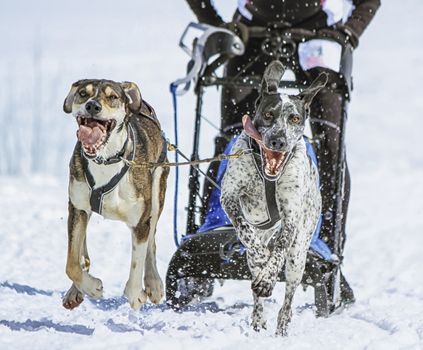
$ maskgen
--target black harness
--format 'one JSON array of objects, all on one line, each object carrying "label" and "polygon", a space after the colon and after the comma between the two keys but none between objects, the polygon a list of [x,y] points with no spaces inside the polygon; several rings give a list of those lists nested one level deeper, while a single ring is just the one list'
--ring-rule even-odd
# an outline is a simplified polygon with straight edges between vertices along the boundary
[{"label": "black harness", "polygon": [[[102,215],[103,200],[104,196],[114,190],[126,173],[130,167],[130,163],[135,159],[137,141],[139,137],[137,129],[135,125],[133,125],[131,119],[128,123],[128,136],[121,151],[114,156],[108,159],[97,158],[93,159],[87,158],[81,147],[81,159],[86,181],[90,189],[90,204],[92,211]],[[117,174],[112,177],[108,183],[95,189],[95,181],[93,176],[89,170],[89,166],[88,161],[91,160],[98,164],[108,165],[120,162],[127,151],[126,149],[130,138],[132,142],[132,149],[123,165],[122,169]],[[154,110],[143,100],[143,106],[144,110],[139,115],[153,121],[156,126],[161,130],[160,124],[155,116]],[[161,163],[165,161],[167,154],[167,142],[163,132],[161,133],[163,140],[163,147],[157,163]]]},{"label": "black harness", "polygon": [[266,178],[263,174],[263,162],[259,145],[249,136],[249,146],[253,151],[252,153],[256,169],[262,180],[265,191],[266,208],[268,216],[268,219],[258,224],[251,224],[255,227],[262,230],[267,230],[271,228],[276,226],[281,220],[280,214],[278,208],[276,198],[276,182],[279,177],[274,180],[270,180]]},{"label": "black harness", "polygon": [[[90,190],[90,205],[92,210],[97,213],[101,215],[102,213],[103,196],[111,192],[118,184],[130,167],[127,162],[124,162],[122,169],[117,174],[112,177],[108,183],[100,187],[95,188],[95,181],[93,176],[89,170],[88,160],[85,155],[81,148],[81,155],[83,168],[85,175],[86,181],[89,186]],[[129,161],[133,161],[135,157],[136,143],[136,135],[131,124],[128,122],[128,127],[129,131],[127,140],[125,142],[123,149],[120,153],[124,155],[129,138],[132,140],[132,151],[130,152]],[[116,163],[122,160],[120,156],[118,161],[109,161],[101,163],[105,165],[110,164]],[[117,158],[115,156],[113,159]]]},{"label": "black harness", "polygon": [[[253,138],[249,137],[249,146],[252,151],[254,162],[257,172],[262,179],[265,192],[266,210],[268,215],[268,219],[259,224],[249,223],[253,226],[261,230],[269,230],[280,225],[277,231],[270,231],[269,234],[262,238],[263,243],[270,249],[272,250],[283,229],[281,222],[282,222],[276,199],[276,184],[284,170],[283,168],[279,176],[274,179],[269,179],[264,175],[262,153],[260,147]],[[288,163],[295,151],[289,153],[284,162],[283,167]]]}]

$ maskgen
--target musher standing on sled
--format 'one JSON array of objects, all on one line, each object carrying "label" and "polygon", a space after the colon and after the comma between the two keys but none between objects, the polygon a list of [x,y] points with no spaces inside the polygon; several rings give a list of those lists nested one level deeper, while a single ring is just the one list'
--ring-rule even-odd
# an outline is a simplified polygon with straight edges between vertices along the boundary
[{"label": "musher standing on sled", "polygon": [[[231,23],[225,23],[212,4],[214,0],[186,0],[200,22],[216,26],[221,26],[232,30],[242,38],[246,44],[245,55],[234,57],[227,62],[225,76],[262,75],[266,66],[274,57],[262,55],[261,40],[249,36],[248,27],[254,26],[263,27],[271,26],[283,29],[292,28],[316,31],[320,37],[325,37],[351,50],[356,48],[363,32],[371,21],[380,5],[380,0],[238,0],[238,6]],[[307,79],[309,83],[323,71],[329,74],[328,84],[314,99],[310,112],[313,137],[318,142],[317,153],[319,162],[323,208],[323,221],[320,236],[323,240],[331,242],[333,238],[334,222],[333,214],[335,206],[336,181],[335,177],[338,160],[340,122],[345,109],[343,105],[349,101],[349,92],[344,79],[332,65],[328,64],[313,63],[313,59],[307,61],[307,48],[299,54],[301,67],[297,67]],[[253,115],[258,92],[248,87],[224,87],[222,91],[221,106],[221,134],[215,138],[215,154],[221,154],[231,137],[242,130],[241,118],[245,113]],[[350,176],[346,165],[345,170],[342,210],[342,237],[341,244],[345,244],[345,228],[350,190]],[[217,171],[218,164],[216,163],[209,168],[209,176],[214,177]],[[206,195],[211,192],[211,185],[206,181],[205,189]],[[326,60],[324,54],[317,61],[322,62]],[[317,50],[325,52],[324,47]],[[351,291],[351,301],[354,299]]]}]

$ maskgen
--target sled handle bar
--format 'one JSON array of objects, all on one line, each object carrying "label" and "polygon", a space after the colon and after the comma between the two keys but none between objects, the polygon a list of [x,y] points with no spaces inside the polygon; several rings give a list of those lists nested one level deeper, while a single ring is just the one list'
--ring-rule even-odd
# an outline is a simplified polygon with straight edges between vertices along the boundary
[{"label": "sled handle bar", "polygon": [[[239,56],[243,54],[245,50],[245,46],[241,39],[230,30],[201,23],[195,23],[191,22],[184,31],[178,44],[191,58],[187,68],[187,75],[183,78],[179,79],[171,84],[176,87],[176,95],[182,95],[188,91],[192,80],[196,82],[197,79],[202,76],[208,62],[211,57],[216,55]],[[200,35],[195,37],[192,51],[186,42],[188,33],[193,30],[200,31]],[[178,86],[184,86],[181,88]]]},{"label": "sled handle bar", "polygon": [[259,38],[263,39],[272,37],[277,36],[287,37],[297,42],[308,40],[317,36],[316,32],[301,28],[277,28],[256,26],[248,27],[249,38]]}]

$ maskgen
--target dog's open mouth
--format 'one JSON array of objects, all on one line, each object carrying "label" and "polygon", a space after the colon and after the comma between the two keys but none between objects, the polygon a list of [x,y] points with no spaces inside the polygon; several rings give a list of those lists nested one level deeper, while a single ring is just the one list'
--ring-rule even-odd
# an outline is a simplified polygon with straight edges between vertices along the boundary
[{"label": "dog's open mouth", "polygon": [[244,115],[243,120],[243,126],[246,133],[251,137],[258,143],[260,147],[263,164],[263,169],[265,174],[268,178],[273,179],[277,178],[281,173],[286,163],[287,156],[287,152],[280,152],[272,150],[266,147],[262,139],[262,135],[257,131],[248,115]]},{"label": "dog's open mouth", "polygon": [[264,162],[263,167],[266,174],[270,177],[277,177],[281,172],[283,168],[284,163],[286,156],[286,152],[276,152],[268,149],[261,145],[262,158]]},{"label": "dog's open mouth", "polygon": [[77,120],[79,127],[77,134],[78,139],[81,143],[84,151],[87,155],[92,156],[96,156],[99,150],[105,145],[109,138],[110,134],[116,125],[116,121],[113,119],[105,120],[95,119],[91,117],[86,117],[78,116]]}]

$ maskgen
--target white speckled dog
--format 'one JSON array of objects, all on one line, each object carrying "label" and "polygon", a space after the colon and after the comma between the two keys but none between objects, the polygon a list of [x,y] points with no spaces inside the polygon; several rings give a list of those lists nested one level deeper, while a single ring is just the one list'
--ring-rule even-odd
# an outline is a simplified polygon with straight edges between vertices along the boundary
[{"label": "white speckled dog", "polygon": [[278,87],[284,73],[284,66],[278,61],[273,61],[267,68],[264,74],[256,111],[253,121],[247,115],[243,117],[244,130],[234,145],[232,152],[249,149],[257,150],[253,154],[229,161],[228,167],[222,182],[222,205],[233,224],[239,238],[247,250],[247,260],[252,276],[252,289],[254,300],[254,306],[252,316],[252,326],[256,331],[266,327],[266,321],[263,314],[263,298],[271,295],[279,274],[285,263],[286,287],[285,300],[278,316],[277,335],[286,335],[292,313],[291,308],[294,294],[302,279],[311,238],[317,224],[321,210],[321,198],[318,186],[318,170],[308,156],[303,135],[306,120],[308,116],[310,103],[319,90],[324,87],[328,77],[323,73],[312,83],[310,87],[296,96],[278,94]]}]

